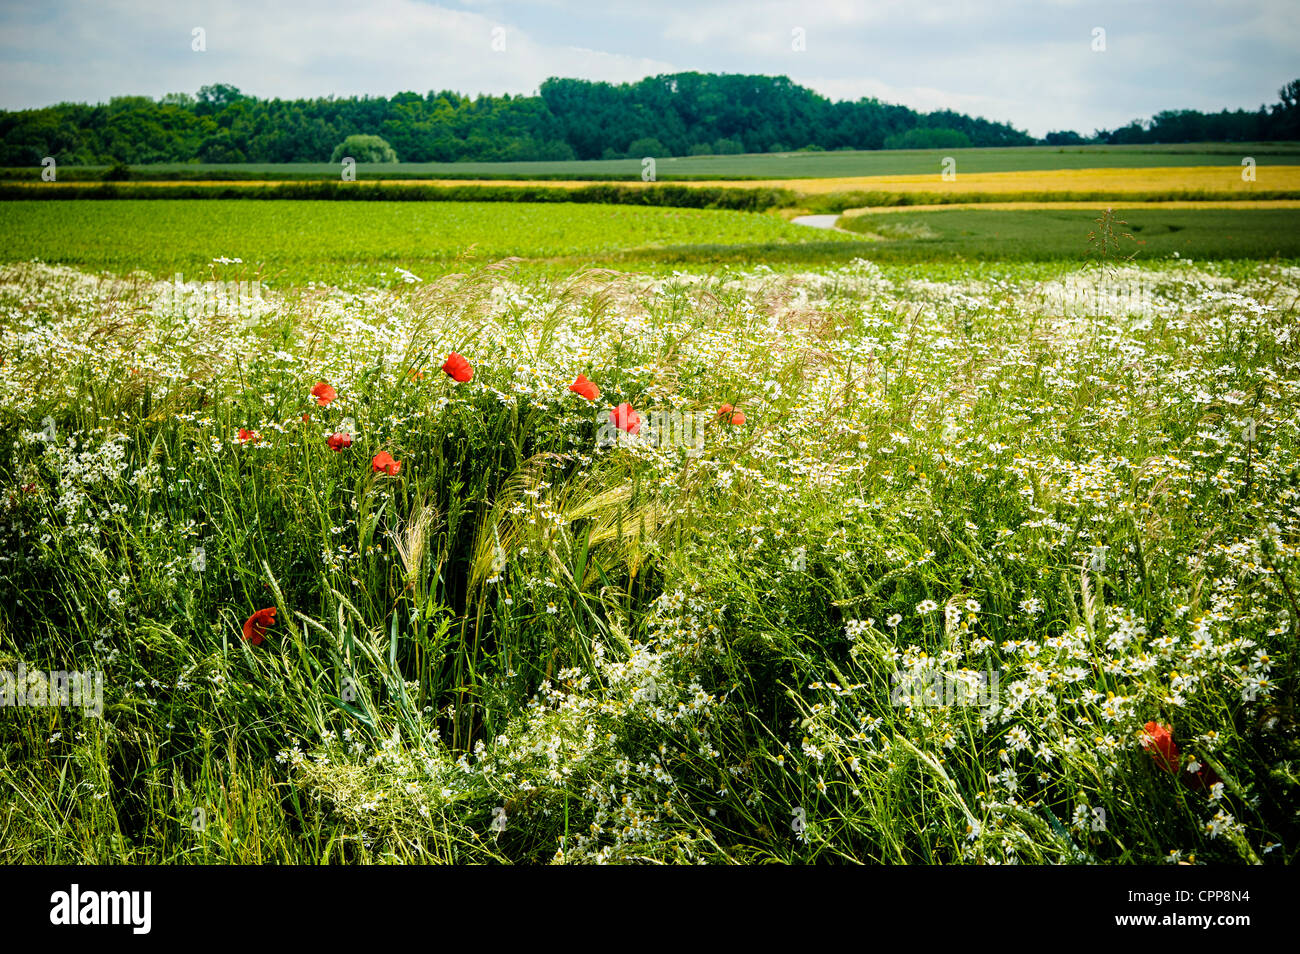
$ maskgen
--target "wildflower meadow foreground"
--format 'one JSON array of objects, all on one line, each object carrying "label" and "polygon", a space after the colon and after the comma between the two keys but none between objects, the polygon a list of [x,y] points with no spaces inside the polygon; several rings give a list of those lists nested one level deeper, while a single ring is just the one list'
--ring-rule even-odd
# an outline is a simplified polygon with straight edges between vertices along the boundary
[{"label": "wildflower meadow foreground", "polygon": [[[208,284],[105,277],[36,262],[0,268],[0,856],[6,863],[415,861],[478,862],[1288,863],[1300,845],[1296,664],[1300,611],[1300,269],[1277,265],[1040,266],[943,281],[861,262],[800,272],[754,268],[654,276],[591,270],[556,281],[499,267],[357,291],[310,283],[214,305]],[[101,673],[102,712],[91,711],[89,682],[44,674]]]}]

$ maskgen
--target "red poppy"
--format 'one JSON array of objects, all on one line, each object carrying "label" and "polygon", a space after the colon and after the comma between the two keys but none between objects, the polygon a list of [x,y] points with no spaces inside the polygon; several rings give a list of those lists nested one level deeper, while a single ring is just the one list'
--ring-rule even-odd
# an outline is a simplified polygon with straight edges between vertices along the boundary
[{"label": "red poppy", "polygon": [[1151,756],[1156,765],[1170,772],[1176,772],[1180,764],[1180,758],[1177,746],[1173,739],[1171,729],[1154,722],[1148,722],[1144,728],[1146,733],[1142,741],[1143,746]]},{"label": "red poppy", "polygon": [[243,638],[255,646],[263,642],[266,631],[275,624],[276,608],[272,607],[258,610],[243,624]]},{"label": "red poppy", "polygon": [[624,430],[631,435],[635,435],[639,430],[641,421],[638,414],[629,403],[623,402],[612,410],[610,420],[617,427]]},{"label": "red poppy", "polygon": [[303,413],[301,416],[303,423],[309,423],[311,419],[310,413]]},{"label": "red poppy", "polygon": [[470,381],[474,373],[472,366],[465,358],[452,351],[441,369],[455,380],[462,383]]},{"label": "red poppy", "polygon": [[240,428],[237,435],[238,443],[258,443],[261,439],[261,435],[254,431],[242,428]]},{"label": "red poppy", "polygon": [[414,381],[423,380],[424,376],[424,371],[417,369],[412,369],[408,371],[409,377]]},{"label": "red poppy", "polygon": [[600,394],[600,389],[592,382],[587,379],[584,374],[579,374],[574,383],[570,385],[568,389],[590,401],[596,400]]},{"label": "red poppy", "polygon": [[732,404],[724,404],[719,408],[718,413],[719,418],[725,418],[730,414],[730,421],[731,425],[740,426],[747,422],[744,413],[733,408]]},{"label": "red poppy", "polygon": [[310,394],[315,397],[319,406],[326,406],[336,398],[337,394],[335,388],[323,380],[316,383],[312,388]]},{"label": "red poppy", "polygon": [[372,460],[372,470],[375,472],[381,472],[391,475],[397,475],[401,466],[400,462],[395,460],[388,452],[384,451],[376,455]]},{"label": "red poppy", "polygon": [[349,433],[341,432],[329,435],[327,439],[327,443],[330,449],[339,452],[351,446],[353,442],[353,436]]}]

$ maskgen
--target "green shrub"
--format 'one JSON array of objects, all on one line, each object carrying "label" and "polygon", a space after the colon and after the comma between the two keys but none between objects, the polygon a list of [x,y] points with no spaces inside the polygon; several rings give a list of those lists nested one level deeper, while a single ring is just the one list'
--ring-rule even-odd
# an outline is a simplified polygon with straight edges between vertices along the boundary
[{"label": "green shrub", "polygon": [[398,156],[389,143],[377,135],[354,134],[348,137],[333,150],[330,162],[337,163],[349,157],[359,163],[395,163],[399,161]]}]

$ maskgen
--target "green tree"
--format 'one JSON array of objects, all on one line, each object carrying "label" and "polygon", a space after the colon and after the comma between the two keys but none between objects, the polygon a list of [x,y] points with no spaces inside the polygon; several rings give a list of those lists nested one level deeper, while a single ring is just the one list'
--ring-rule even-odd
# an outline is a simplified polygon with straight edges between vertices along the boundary
[{"label": "green tree", "polygon": [[330,162],[337,163],[349,156],[359,163],[395,163],[399,161],[396,153],[387,141],[376,135],[355,134],[349,136],[335,147],[331,155]]},{"label": "green tree", "polygon": [[967,134],[959,130],[944,128],[915,128],[904,133],[887,136],[882,147],[886,149],[911,149],[956,148],[970,147],[973,143]]},{"label": "green tree", "polygon": [[200,162],[212,164],[217,163],[242,163],[246,161],[245,154],[238,148],[227,129],[220,132],[205,139],[199,148],[198,157]]},{"label": "green tree", "polygon": [[627,148],[626,152],[630,157],[661,156],[669,154],[662,142],[652,136],[635,139]]}]

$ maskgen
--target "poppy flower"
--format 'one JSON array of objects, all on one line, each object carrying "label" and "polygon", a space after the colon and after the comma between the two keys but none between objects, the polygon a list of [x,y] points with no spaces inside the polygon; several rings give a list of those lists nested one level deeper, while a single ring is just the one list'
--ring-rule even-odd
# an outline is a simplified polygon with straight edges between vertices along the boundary
[{"label": "poppy flower", "polygon": [[240,428],[237,435],[238,443],[257,443],[261,440],[261,436],[256,431]]},{"label": "poppy flower", "polygon": [[1170,772],[1176,772],[1180,764],[1180,758],[1177,746],[1173,739],[1171,729],[1154,722],[1148,722],[1144,728],[1146,733],[1142,741],[1143,746],[1151,756],[1156,765]]},{"label": "poppy flower", "polygon": [[336,389],[323,380],[316,383],[311,390],[311,395],[315,397],[319,406],[326,406],[336,398],[337,394]]},{"label": "poppy flower", "polygon": [[472,366],[465,358],[452,351],[441,369],[455,380],[462,383],[470,381],[474,373]]},{"label": "poppy flower", "polygon": [[246,620],[243,626],[243,638],[255,646],[263,642],[266,631],[275,624],[276,608],[271,607],[258,610]]},{"label": "poppy flower", "polygon": [[395,460],[388,452],[383,451],[372,458],[372,470],[375,472],[381,472],[391,475],[397,475],[401,466],[400,462]]},{"label": "poppy flower", "polygon": [[719,418],[725,418],[730,414],[730,423],[735,426],[741,426],[746,422],[746,418],[743,412],[737,410],[730,404],[724,404],[719,408],[718,413]]},{"label": "poppy flower", "polygon": [[412,381],[424,380],[424,372],[421,370],[412,368],[407,372]]},{"label": "poppy flower", "polygon": [[353,436],[349,433],[341,432],[332,434],[327,437],[327,444],[331,450],[339,452],[351,446],[353,442]]},{"label": "poppy flower", "polygon": [[610,420],[617,427],[634,436],[639,430],[641,421],[638,414],[629,403],[623,402],[612,410]]},{"label": "poppy flower", "polygon": [[568,389],[590,401],[596,400],[600,394],[600,389],[592,382],[587,379],[584,374],[579,374],[574,383],[570,385]]},{"label": "poppy flower", "polygon": [[303,413],[301,416],[303,423],[309,423],[311,419],[310,413]]}]

